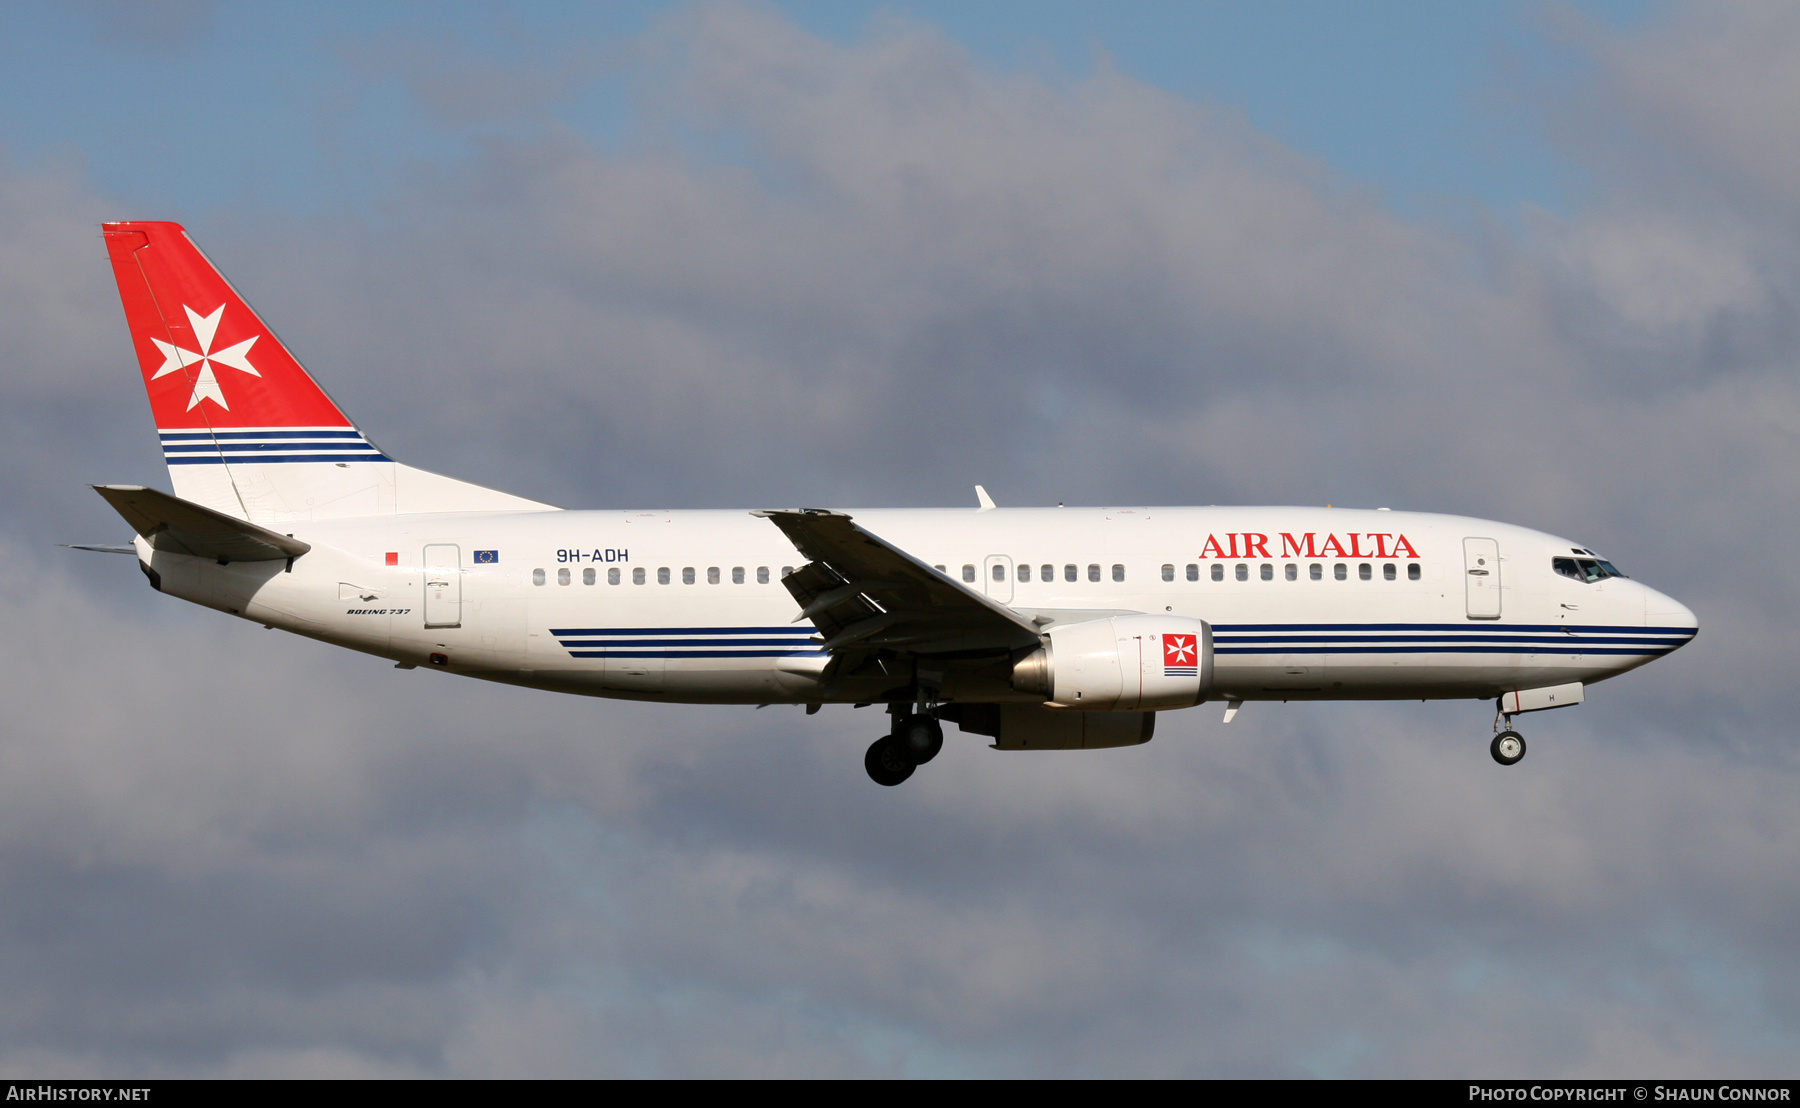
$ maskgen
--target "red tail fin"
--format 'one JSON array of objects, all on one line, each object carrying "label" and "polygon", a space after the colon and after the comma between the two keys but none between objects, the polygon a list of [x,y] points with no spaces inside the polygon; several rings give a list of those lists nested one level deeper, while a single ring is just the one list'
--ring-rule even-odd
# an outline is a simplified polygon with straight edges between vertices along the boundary
[{"label": "red tail fin", "polygon": [[162,430],[250,427],[350,428],[350,422],[193,243],[179,224],[164,222],[104,223],[105,237],[157,426]]},{"label": "red tail fin", "polygon": [[169,222],[118,222],[102,227],[167,464],[178,497],[256,522],[410,512],[539,510],[548,506],[397,464],[369,443],[178,226]]}]

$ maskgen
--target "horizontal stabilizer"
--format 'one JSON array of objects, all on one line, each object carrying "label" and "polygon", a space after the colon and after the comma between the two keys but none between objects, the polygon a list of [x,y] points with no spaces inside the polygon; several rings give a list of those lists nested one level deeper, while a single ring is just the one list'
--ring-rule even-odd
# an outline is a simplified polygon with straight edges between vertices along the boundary
[{"label": "horizontal stabilizer", "polygon": [[65,548],[96,552],[123,554],[136,554],[135,547],[127,545],[71,544],[57,544]]},{"label": "horizontal stabilizer", "polygon": [[309,544],[157,490],[129,485],[98,485],[93,488],[156,550],[211,558],[223,562],[282,560],[298,556],[312,549]]}]

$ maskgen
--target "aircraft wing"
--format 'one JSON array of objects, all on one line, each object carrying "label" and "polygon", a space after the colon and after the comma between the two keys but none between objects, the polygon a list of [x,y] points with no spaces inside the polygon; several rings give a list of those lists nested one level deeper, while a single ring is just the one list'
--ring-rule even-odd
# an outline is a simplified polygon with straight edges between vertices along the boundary
[{"label": "aircraft wing", "polygon": [[298,556],[312,549],[308,543],[154,489],[121,485],[96,485],[95,490],[155,549],[216,559],[221,562],[280,560]]},{"label": "aircraft wing", "polygon": [[824,648],[832,653],[886,649],[918,654],[988,653],[1037,646],[1041,628],[1011,609],[967,587],[855,524],[848,514],[818,509],[758,511],[780,528],[809,562],[782,580],[802,609],[802,618],[811,619],[822,635]]}]

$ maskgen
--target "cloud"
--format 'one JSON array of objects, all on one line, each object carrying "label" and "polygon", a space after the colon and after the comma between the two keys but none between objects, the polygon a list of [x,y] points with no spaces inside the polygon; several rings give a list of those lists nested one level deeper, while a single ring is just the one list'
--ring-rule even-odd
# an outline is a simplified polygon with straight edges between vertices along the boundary
[{"label": "cloud", "polygon": [[[439,125],[467,128],[467,157],[404,169],[376,215],[220,210],[191,230],[382,446],[407,461],[573,506],[965,503],[978,479],[1004,502],[1335,502],[1458,511],[1569,532],[1700,611],[1701,640],[1650,669],[1598,687],[1582,710],[1533,721],[1531,758],[1507,772],[1485,758],[1486,705],[1253,705],[1227,728],[1205,709],[1164,717],[1149,747],[1103,754],[999,755],[961,737],[901,790],[873,790],[859,769],[872,712],[680,708],[575,700],[412,673],[190,609],[144,590],[129,562],[47,549],[115,525],[81,480],[159,480],[93,222],[116,208],[68,174],[0,168],[0,211],[33,216],[0,242],[8,515],[0,543],[6,731],[0,749],[0,978],[0,1063],[13,1073],[1418,1075],[1792,1072],[1797,1021],[1791,651],[1796,591],[1770,554],[1796,542],[1792,223],[1775,200],[1784,164],[1750,140],[1707,136],[1721,93],[1795,53],[1786,22],[1764,10],[1684,7],[1634,32],[1586,31],[1593,81],[1570,95],[1570,129],[1591,128],[1598,199],[1588,210],[1482,238],[1392,214],[1374,194],[1213,106],[1176,99],[1103,66],[1072,80],[988,72],[932,28],[892,22],[845,46],[822,41],[759,7],[693,7],[629,47],[633,139],[604,147],[570,126],[441,109]],[[523,116],[590,78],[572,62],[552,86],[501,68]],[[1632,171],[1654,149],[1683,150],[1682,188]],[[458,53],[426,57],[417,96],[458,85]]]}]

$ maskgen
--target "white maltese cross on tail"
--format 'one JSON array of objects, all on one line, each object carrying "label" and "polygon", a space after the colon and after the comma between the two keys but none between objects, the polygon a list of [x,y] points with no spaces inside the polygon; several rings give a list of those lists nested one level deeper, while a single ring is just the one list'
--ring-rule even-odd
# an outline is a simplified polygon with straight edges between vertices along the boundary
[{"label": "white maltese cross on tail", "polygon": [[215,362],[256,376],[262,376],[247,360],[247,353],[259,336],[254,336],[216,352],[211,348],[225,305],[221,305],[204,318],[191,307],[183,306],[200,348],[198,353],[184,349],[159,339],[151,339],[164,355],[165,362],[152,376],[152,380],[197,364],[200,370],[192,379],[192,393],[186,406],[190,411],[204,399],[212,400],[222,408],[230,410],[211,367]]}]

